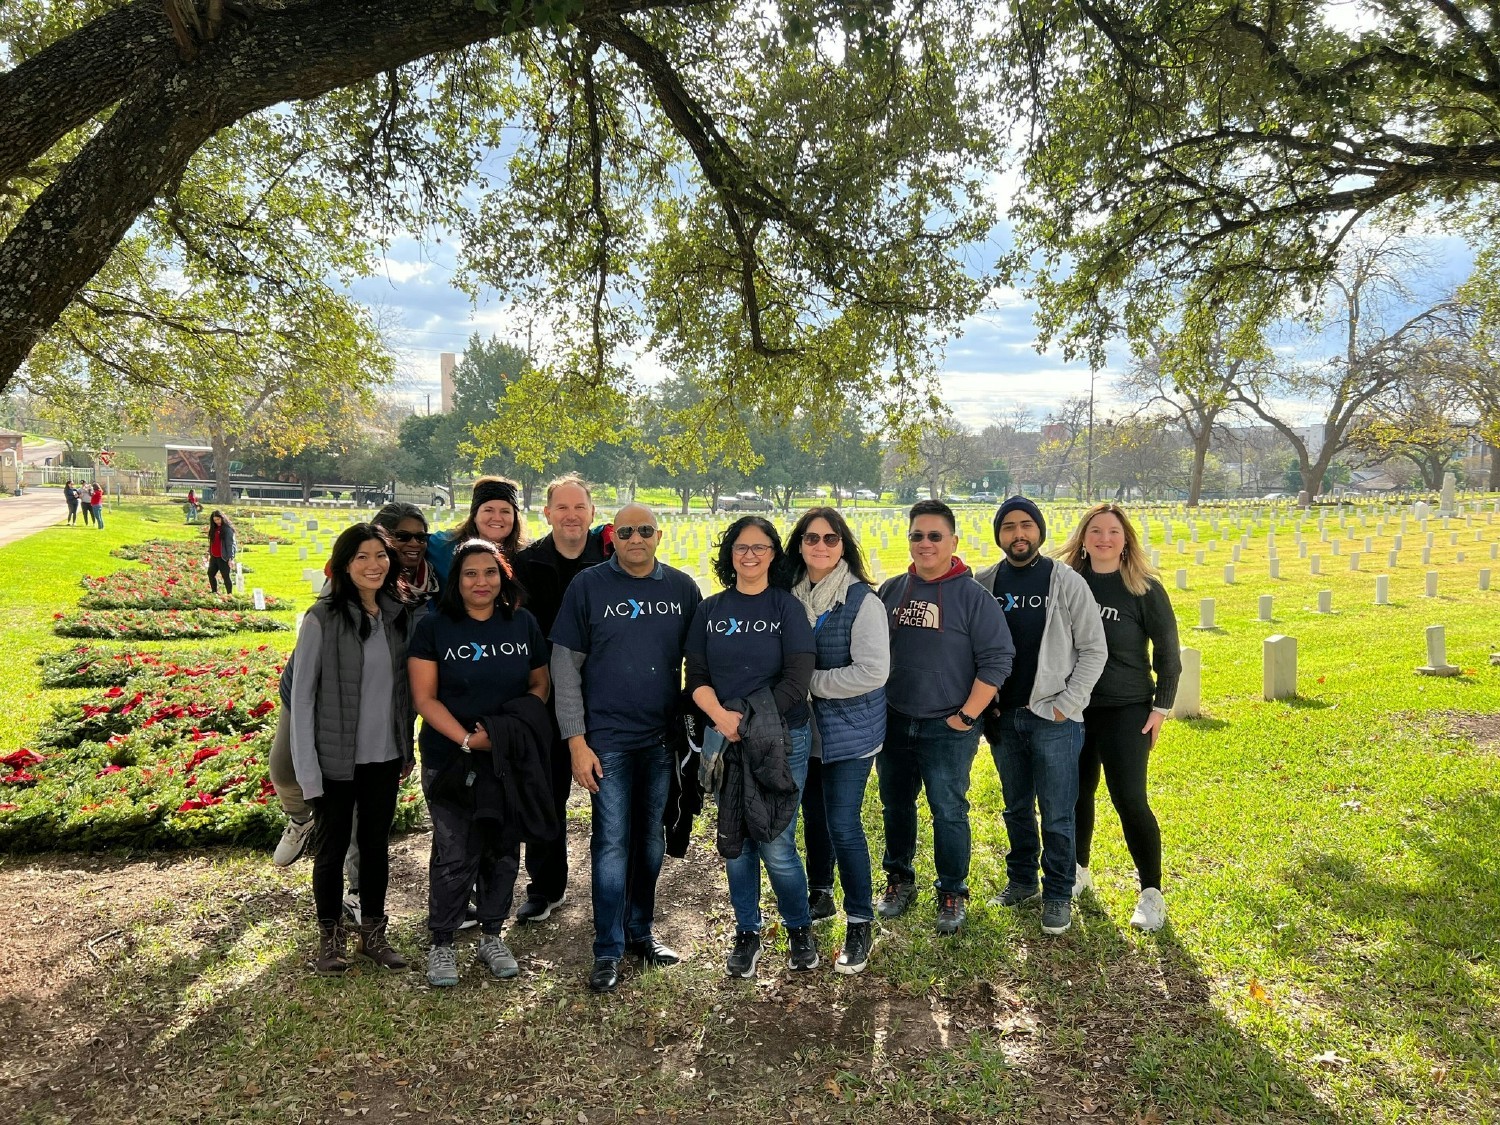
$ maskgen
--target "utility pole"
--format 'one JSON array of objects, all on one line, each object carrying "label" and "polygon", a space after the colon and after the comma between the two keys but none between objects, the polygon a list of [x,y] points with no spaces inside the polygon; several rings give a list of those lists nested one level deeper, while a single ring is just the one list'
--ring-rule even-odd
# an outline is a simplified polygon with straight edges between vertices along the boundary
[{"label": "utility pole", "polygon": [[1090,389],[1088,407],[1088,421],[1086,459],[1086,487],[1084,500],[1086,504],[1092,502],[1092,476],[1093,452],[1095,391],[1096,371],[1091,365],[1090,376]]}]

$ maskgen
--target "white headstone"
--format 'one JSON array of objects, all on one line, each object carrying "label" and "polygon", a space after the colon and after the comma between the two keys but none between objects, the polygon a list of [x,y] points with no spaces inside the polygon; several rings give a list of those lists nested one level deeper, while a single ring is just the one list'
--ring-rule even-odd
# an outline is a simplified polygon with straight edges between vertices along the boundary
[{"label": "white headstone", "polygon": [[1314,554],[1309,556],[1309,573],[1312,575],[1318,575],[1321,573],[1320,566],[1320,556]]},{"label": "white headstone", "polygon": [[273,540],[268,545],[268,554],[272,556],[276,555],[278,550],[278,543]]},{"label": "white headstone", "polygon": [[1225,584],[1234,584],[1235,580],[1235,567],[1232,565],[1226,565],[1223,569]]},{"label": "white headstone", "polygon": [[1389,605],[1389,577],[1385,575],[1381,575],[1376,577],[1375,596],[1375,605]]},{"label": "white headstone", "polygon": [[1274,599],[1272,595],[1260,595],[1258,599],[1258,619],[1263,622],[1271,622],[1273,615],[1273,607]]},{"label": "white headstone", "polygon": [[319,523],[317,519],[308,519],[305,524],[306,531],[316,531],[319,527]]},{"label": "white headstone", "polygon": [[1215,628],[1215,598],[1201,598],[1200,603],[1200,623],[1194,628],[1200,630],[1211,630]]},{"label": "white headstone", "polygon": [[1273,558],[1269,562],[1269,577],[1273,579],[1279,579],[1279,559]]},{"label": "white headstone", "polygon": [[1433,625],[1426,628],[1425,635],[1428,663],[1418,668],[1418,672],[1424,675],[1450,677],[1459,675],[1461,671],[1458,667],[1447,663],[1445,648],[1445,627],[1441,625]]},{"label": "white headstone", "polygon": [[1332,590],[1323,590],[1318,592],[1317,597],[1317,612],[1321,614],[1328,614],[1332,612]]},{"label": "white headstone", "polygon": [[1188,588],[1187,583],[1187,577],[1188,571],[1184,568],[1178,568],[1175,573],[1176,587],[1180,590],[1185,590]]},{"label": "white headstone", "polygon": [[1201,566],[1205,564],[1205,553],[1202,549],[1195,552],[1194,559],[1195,564]]},{"label": "white headstone", "polygon": [[1201,651],[1190,648],[1182,648],[1180,653],[1181,661],[1181,670],[1171,716],[1178,719],[1198,718],[1201,713]]},{"label": "white headstone", "polygon": [[1423,547],[1421,555],[1421,563],[1424,565],[1430,565],[1431,563],[1432,547]]},{"label": "white headstone", "polygon": [[1399,552],[1395,550],[1391,550],[1388,554],[1388,568],[1394,569],[1398,564]]},{"label": "white headstone", "polygon": [[1349,571],[1359,571],[1360,553],[1354,553],[1349,556]]},{"label": "white headstone", "polygon": [[1441,513],[1450,514],[1455,511],[1456,476],[1451,472],[1444,474],[1441,496]]},{"label": "white headstone", "polygon": [[1293,697],[1297,694],[1297,638],[1283,635],[1273,635],[1263,641],[1263,698],[1268,701]]},{"label": "white headstone", "polygon": [[306,561],[309,557],[309,552],[307,546],[302,546],[298,548],[298,556],[300,561]]},{"label": "white headstone", "polygon": [[255,588],[252,595],[255,610],[264,610],[266,607],[266,598],[263,588]]},{"label": "white headstone", "polygon": [[1490,568],[1483,568],[1478,571],[1478,588],[1482,591],[1486,591],[1490,588],[1491,572]]},{"label": "white headstone", "polygon": [[1434,571],[1430,571],[1426,573],[1425,586],[1425,596],[1431,598],[1437,596],[1438,590],[1438,572]]}]

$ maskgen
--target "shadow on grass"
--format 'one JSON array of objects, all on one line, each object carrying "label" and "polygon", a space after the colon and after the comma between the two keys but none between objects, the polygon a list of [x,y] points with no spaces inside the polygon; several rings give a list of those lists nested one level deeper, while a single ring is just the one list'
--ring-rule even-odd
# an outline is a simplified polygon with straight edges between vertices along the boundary
[{"label": "shadow on grass", "polygon": [[[1403,872],[1419,866],[1420,873],[1395,875],[1387,869],[1355,862],[1344,854],[1322,853],[1306,858],[1288,879],[1314,908],[1315,916],[1304,926],[1289,928],[1282,941],[1293,953],[1322,968],[1323,984],[1347,1025],[1418,1039],[1424,1057],[1467,1070],[1475,1085],[1493,1090],[1500,1079],[1500,1016],[1492,1002],[1496,934],[1500,932],[1500,861],[1495,848],[1495,825],[1500,822],[1500,792],[1477,792],[1437,807],[1419,821],[1408,821],[1403,832],[1406,848],[1424,862],[1400,865]],[[1411,1080],[1405,1093],[1418,1104],[1432,1093],[1428,1074]]]}]

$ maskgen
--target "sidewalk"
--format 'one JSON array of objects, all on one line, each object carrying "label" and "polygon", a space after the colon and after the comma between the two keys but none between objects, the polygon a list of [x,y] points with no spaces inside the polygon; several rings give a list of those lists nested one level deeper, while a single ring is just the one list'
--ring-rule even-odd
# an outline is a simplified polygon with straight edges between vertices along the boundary
[{"label": "sidewalk", "polygon": [[60,488],[34,489],[20,497],[6,495],[0,496],[0,547],[8,545],[41,530],[64,521],[68,512]]}]

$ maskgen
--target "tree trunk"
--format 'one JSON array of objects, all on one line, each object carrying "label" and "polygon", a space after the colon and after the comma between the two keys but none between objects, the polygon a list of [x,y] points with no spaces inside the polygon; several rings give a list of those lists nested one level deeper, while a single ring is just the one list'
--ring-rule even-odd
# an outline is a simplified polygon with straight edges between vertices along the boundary
[{"label": "tree trunk", "polygon": [[1202,436],[1194,435],[1194,455],[1189,487],[1189,492],[1186,502],[1187,507],[1198,507],[1200,501],[1207,454],[1212,433],[1211,429],[1205,428]]},{"label": "tree trunk", "polygon": [[681,499],[681,515],[688,515],[690,510],[690,500],[692,489],[688,487],[678,487],[677,491]]},{"label": "tree trunk", "polygon": [[233,448],[220,426],[210,425],[210,440],[213,458],[215,481],[215,502],[222,506],[232,502],[232,491],[230,465]]},{"label": "tree trunk", "polygon": [[1489,443],[1488,447],[1490,463],[1489,469],[1488,492],[1500,491],[1500,448],[1494,443]]}]

